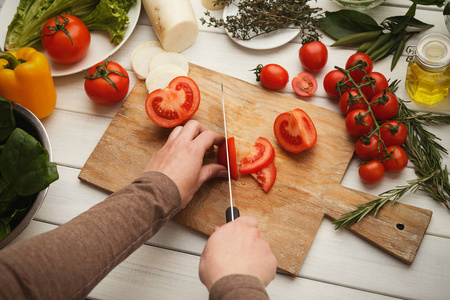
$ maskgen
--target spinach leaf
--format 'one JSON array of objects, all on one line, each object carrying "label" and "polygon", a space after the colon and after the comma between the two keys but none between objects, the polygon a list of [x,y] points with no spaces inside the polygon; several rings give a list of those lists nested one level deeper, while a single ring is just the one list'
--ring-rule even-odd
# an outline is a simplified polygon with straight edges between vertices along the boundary
[{"label": "spinach leaf", "polygon": [[14,130],[15,126],[15,120],[14,118],[12,106],[10,102],[4,98],[0,96],[0,142],[4,141],[9,137],[10,133]]},{"label": "spinach leaf", "polygon": [[1,172],[5,179],[15,190],[21,196],[25,196],[37,193],[59,178],[56,165],[55,163],[49,161],[48,151],[34,138],[21,129],[17,127],[10,135],[0,156],[0,160]]},{"label": "spinach leaf", "polygon": [[0,214],[1,214],[6,211],[19,196],[7,181],[0,174]]}]

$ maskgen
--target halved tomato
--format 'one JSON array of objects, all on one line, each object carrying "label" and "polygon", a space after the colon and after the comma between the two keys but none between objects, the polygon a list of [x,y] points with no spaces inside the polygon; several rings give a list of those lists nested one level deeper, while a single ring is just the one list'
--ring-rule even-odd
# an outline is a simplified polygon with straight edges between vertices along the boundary
[{"label": "halved tomato", "polygon": [[317,133],[314,124],[308,115],[302,109],[294,109],[294,110],[280,114],[276,119],[274,123],[274,130],[275,136],[281,147],[285,149],[287,152],[298,153],[311,147],[317,142]]},{"label": "halved tomato", "polygon": [[[231,137],[227,139],[229,154],[230,175],[232,179],[237,180],[238,180],[238,169],[237,165],[236,152],[235,141],[234,137]],[[226,143],[224,142],[219,146],[217,160],[218,163],[226,167],[227,167],[226,147]]]},{"label": "halved tomato", "polygon": [[275,156],[275,151],[271,143],[267,139],[259,136],[255,143],[250,150],[249,154],[240,161],[239,174],[248,174],[255,173],[263,169],[269,165],[273,160]]},{"label": "halved tomato", "polygon": [[307,72],[302,72],[293,78],[292,82],[292,86],[294,90],[298,95],[307,97],[312,95],[316,92],[317,88],[317,82],[315,77],[311,74]]},{"label": "halved tomato", "polygon": [[145,104],[146,113],[153,122],[162,127],[171,128],[181,124],[191,118],[199,108],[200,102],[200,92],[198,86],[191,78],[184,76],[180,76],[173,79],[165,89],[157,89],[148,95]]},{"label": "halved tomato", "polygon": [[274,162],[272,162],[265,168],[255,173],[253,173],[250,175],[256,179],[256,180],[261,186],[266,193],[268,193],[275,181],[276,177],[276,168]]}]

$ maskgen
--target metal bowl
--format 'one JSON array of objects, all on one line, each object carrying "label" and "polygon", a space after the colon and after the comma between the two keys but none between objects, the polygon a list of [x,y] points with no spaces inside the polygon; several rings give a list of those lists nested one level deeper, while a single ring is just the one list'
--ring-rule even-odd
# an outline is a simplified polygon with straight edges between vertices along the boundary
[{"label": "metal bowl", "polygon": [[[20,127],[39,141],[49,154],[49,160],[52,161],[52,153],[50,141],[46,131],[43,125],[37,117],[28,109],[16,103],[12,102],[13,111],[16,122],[16,127]],[[0,250],[7,245],[19,235],[29,224],[39,209],[48,191],[48,187],[35,195],[35,200],[27,213],[24,217],[8,235],[4,239],[0,241]]]}]

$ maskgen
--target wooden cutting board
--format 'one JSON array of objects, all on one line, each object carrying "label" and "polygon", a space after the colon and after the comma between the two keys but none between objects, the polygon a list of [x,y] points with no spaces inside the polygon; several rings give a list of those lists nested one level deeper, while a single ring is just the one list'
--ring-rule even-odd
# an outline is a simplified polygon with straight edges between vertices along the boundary
[{"label": "wooden cutting board", "polygon": [[[276,92],[272,92],[229,76],[192,64],[188,75],[197,82],[201,92],[201,104],[194,117],[209,128],[223,133],[223,124],[220,83],[223,82],[226,102],[228,137],[235,136],[238,161],[246,155],[258,137],[262,136],[270,140],[276,152],[275,164],[277,169],[277,180],[267,195],[250,175],[240,176],[238,181],[232,181],[234,204],[239,208],[241,215],[251,215],[257,217],[262,237],[269,243],[278,260],[278,268],[292,275],[297,274],[313,241],[324,215],[334,219],[340,218],[342,214],[354,210],[356,205],[377,197],[344,187],[340,184],[353,154],[355,141],[345,130],[344,117],[340,114]],[[147,117],[144,107],[147,92],[144,82],[138,81],[118,112],[79,174],[80,179],[112,192],[116,191],[130,183],[142,172],[152,154],[162,147],[171,131],[157,126]],[[430,221],[432,212],[400,203],[392,206],[388,204],[380,210],[376,218],[368,217],[348,229],[408,264],[412,263]],[[227,180],[215,179],[206,183],[196,194],[190,204],[173,219],[179,223],[208,235],[212,234],[214,227],[225,224],[225,212],[229,202]],[[286,152],[279,146],[273,133],[273,123],[278,114],[298,108],[307,112],[315,124],[318,134],[318,140],[315,146],[301,153],[295,154]],[[215,155],[207,155],[205,162],[215,162]]]}]

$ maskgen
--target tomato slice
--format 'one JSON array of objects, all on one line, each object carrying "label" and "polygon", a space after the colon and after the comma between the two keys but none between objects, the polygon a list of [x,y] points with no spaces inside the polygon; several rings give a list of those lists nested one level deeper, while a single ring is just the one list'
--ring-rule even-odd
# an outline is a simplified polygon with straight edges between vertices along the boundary
[{"label": "tomato slice", "polygon": [[[235,141],[234,137],[230,137],[227,141],[228,143],[229,155],[230,175],[232,179],[237,180],[238,180],[238,171],[236,155]],[[222,165],[226,167],[227,167],[226,148],[226,144],[224,141],[219,147],[217,159],[217,162]]]},{"label": "tomato slice", "polygon": [[275,181],[276,177],[276,168],[274,162],[271,162],[268,166],[261,170],[255,173],[250,174],[252,175],[261,186],[266,193],[268,193]]},{"label": "tomato slice", "polygon": [[173,79],[165,89],[157,89],[148,95],[145,104],[146,113],[153,122],[162,127],[171,128],[181,124],[191,118],[199,108],[200,102],[200,92],[198,86],[191,78],[184,76],[180,76]]},{"label": "tomato slice", "polygon": [[317,142],[317,133],[314,124],[308,115],[302,109],[294,109],[294,110],[280,114],[276,119],[274,123],[274,131],[276,139],[282,148],[291,153],[298,153],[311,147]]},{"label": "tomato slice", "polygon": [[298,95],[307,97],[312,95],[316,92],[317,88],[317,82],[315,77],[311,74],[307,72],[302,72],[292,79],[292,86],[294,90]]},{"label": "tomato slice", "polygon": [[273,160],[275,156],[275,152],[273,147],[268,139],[259,136],[255,143],[250,150],[249,154],[240,161],[239,174],[248,174],[255,173],[261,170],[269,165]]}]

